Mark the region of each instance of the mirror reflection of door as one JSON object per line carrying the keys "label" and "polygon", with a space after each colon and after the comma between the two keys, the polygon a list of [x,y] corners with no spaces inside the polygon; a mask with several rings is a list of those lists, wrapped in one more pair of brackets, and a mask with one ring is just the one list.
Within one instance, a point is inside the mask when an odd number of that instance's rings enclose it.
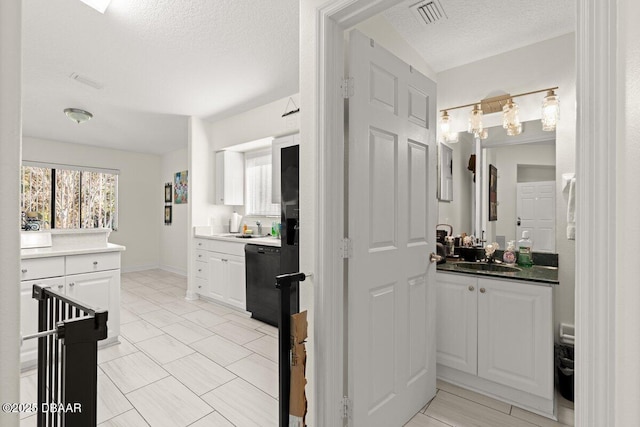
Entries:
{"label": "mirror reflection of door", "polygon": [[528,230],[536,252],[555,252],[555,181],[541,181],[536,182],[518,182],[517,187],[517,208],[516,237],[522,236],[522,231]]}

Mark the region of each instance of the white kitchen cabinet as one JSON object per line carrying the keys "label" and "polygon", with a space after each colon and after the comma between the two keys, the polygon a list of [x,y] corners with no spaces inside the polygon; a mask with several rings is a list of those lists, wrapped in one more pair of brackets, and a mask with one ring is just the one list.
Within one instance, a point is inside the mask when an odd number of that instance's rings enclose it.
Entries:
{"label": "white kitchen cabinet", "polygon": [[[108,338],[98,344],[102,345],[117,341],[120,329],[120,251],[115,251],[86,253],[74,255],[57,256],[23,259],[21,263],[22,278],[21,285],[21,334],[25,335],[37,332],[38,318],[38,302],[32,298],[32,289],[34,284],[47,286],[55,291],[68,296],[94,309],[99,308],[108,310]],[[23,342],[21,349],[21,362],[23,367],[35,365],[37,358],[37,340],[29,340]]]}
{"label": "white kitchen cabinet", "polygon": [[120,270],[106,270],[97,272],[69,275],[65,279],[65,289],[67,296],[82,302],[94,309],[102,309],[108,311],[108,319],[107,324],[109,337],[119,336],[119,308]]}
{"label": "white kitchen cabinet", "polygon": [[554,370],[553,366],[552,287],[530,282],[482,278],[475,276],[437,273],[437,373],[439,378],[478,392],[500,397],[517,406],[553,418],[555,409],[553,387]]}
{"label": "white kitchen cabinet", "polygon": [[281,149],[287,147],[300,144],[300,136],[299,132],[294,134],[288,135],[276,138],[272,142],[272,203],[281,204]]}
{"label": "white kitchen cabinet", "polygon": [[244,242],[233,242],[199,239],[195,239],[195,261],[194,259],[196,292],[201,295],[246,311],[246,279],[244,253]]}
{"label": "white kitchen cabinet", "polygon": [[509,281],[478,278],[478,376],[514,388],[547,398],[553,396],[553,350],[551,288],[542,286],[519,284]]}
{"label": "white kitchen cabinet", "polygon": [[436,345],[437,363],[475,375],[477,371],[477,347],[478,343],[477,326],[477,279],[473,276],[438,274],[436,289],[437,306],[436,319],[437,328]]}
{"label": "white kitchen cabinet", "polygon": [[215,153],[215,173],[216,177],[215,188],[215,198],[216,204],[231,205],[237,206],[244,205],[244,153],[240,152],[226,151],[220,151]]}

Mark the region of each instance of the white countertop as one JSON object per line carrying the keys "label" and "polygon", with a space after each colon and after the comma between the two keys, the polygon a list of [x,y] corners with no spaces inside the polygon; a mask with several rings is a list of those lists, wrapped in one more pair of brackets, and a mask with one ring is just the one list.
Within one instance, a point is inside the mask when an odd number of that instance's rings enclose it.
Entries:
{"label": "white countertop", "polygon": [[70,248],[68,247],[56,249],[56,246],[50,247],[21,249],[21,259],[27,259],[60,256],[86,254],[92,253],[109,252],[124,251],[126,247],[117,244],[107,243],[106,246],[99,246],[91,248]]}
{"label": "white countertop", "polygon": [[196,231],[193,237],[215,240],[219,240],[243,244],[255,244],[268,246],[281,247],[281,239],[269,236],[265,237],[261,237],[241,238],[235,237],[239,234],[231,234],[227,233],[223,234],[211,234],[197,230]]}

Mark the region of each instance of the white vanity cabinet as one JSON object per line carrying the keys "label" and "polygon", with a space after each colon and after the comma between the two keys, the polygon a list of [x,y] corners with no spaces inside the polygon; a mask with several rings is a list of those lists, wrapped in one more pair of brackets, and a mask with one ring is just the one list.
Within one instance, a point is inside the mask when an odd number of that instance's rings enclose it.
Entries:
{"label": "white vanity cabinet", "polygon": [[554,418],[554,395],[552,287],[544,284],[446,273],[437,273],[437,368],[438,378],[482,393],[499,397],[515,405]]}
{"label": "white vanity cabinet", "polygon": [[195,238],[195,262],[194,263],[196,281],[196,292],[201,295],[246,311],[246,290],[244,250],[244,242],[234,242],[200,239]]}
{"label": "white vanity cabinet", "polygon": [[[117,341],[120,329],[120,251],[110,251],[22,259],[21,264],[22,279],[21,284],[21,334],[25,335],[37,332],[38,318],[38,302],[32,298],[32,289],[34,284],[47,286],[56,291],[79,301],[95,309],[108,309],[108,338],[100,343],[101,345]],[[37,340],[29,340],[24,342],[21,348],[21,360],[23,367],[31,366],[37,361]]]}

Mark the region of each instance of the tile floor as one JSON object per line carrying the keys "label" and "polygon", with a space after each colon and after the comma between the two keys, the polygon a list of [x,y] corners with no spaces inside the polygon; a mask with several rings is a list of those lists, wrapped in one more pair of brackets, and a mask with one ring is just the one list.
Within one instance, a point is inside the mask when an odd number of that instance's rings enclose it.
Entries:
{"label": "tile floor", "polygon": [[[262,427],[277,426],[278,403],[277,342],[277,329],[223,306],[203,301],[185,301],[186,278],[161,270],[147,271],[122,274],[121,311],[121,344],[99,350],[98,401],[98,426],[103,427],[187,426],[200,427]],[[462,427],[573,426],[573,406],[564,400],[559,407],[560,422],[554,422],[506,404],[439,381],[437,396],[409,422],[405,427]],[[35,401],[36,371],[22,372],[22,402]],[[23,414],[21,426],[36,426],[35,415]]]}

